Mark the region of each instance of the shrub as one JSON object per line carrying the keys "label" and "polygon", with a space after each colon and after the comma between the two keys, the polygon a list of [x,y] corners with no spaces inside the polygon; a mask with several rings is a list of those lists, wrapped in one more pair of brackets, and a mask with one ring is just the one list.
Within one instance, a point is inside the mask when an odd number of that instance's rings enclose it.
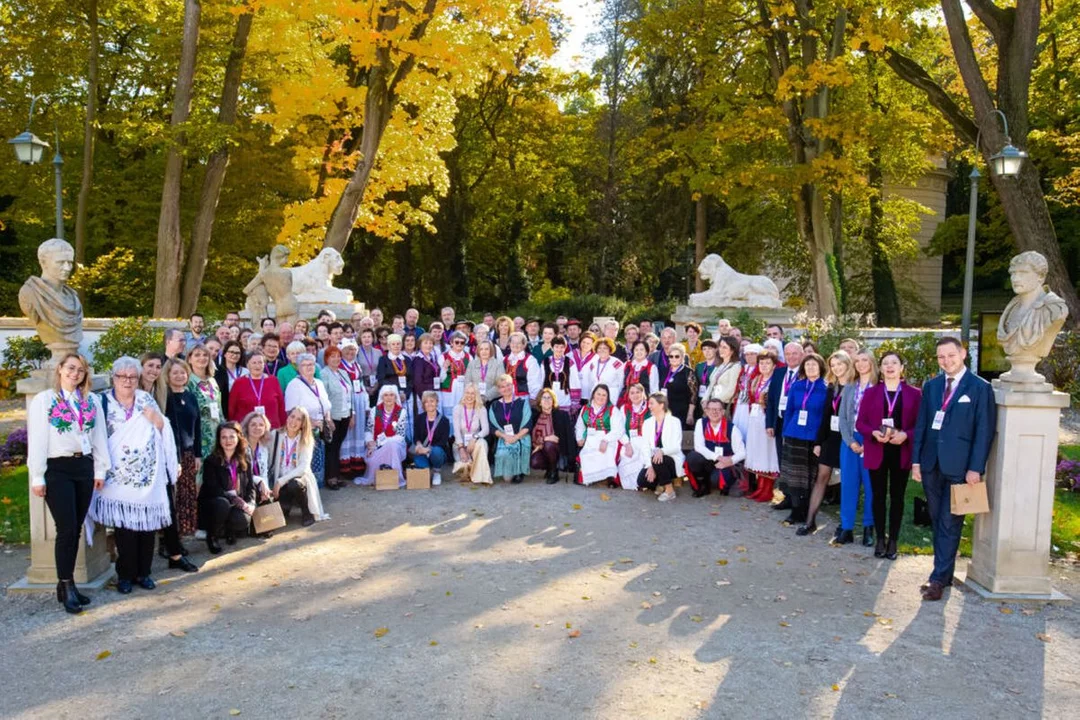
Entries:
{"label": "shrub", "polygon": [[1068,459],[1061,459],[1056,468],[1056,480],[1058,486],[1071,491],[1080,491],[1080,462]]}
{"label": "shrub", "polygon": [[898,352],[905,362],[905,376],[908,382],[916,386],[920,386],[927,380],[935,376],[939,371],[937,360],[936,336],[932,333],[923,333],[906,338],[885,340],[875,351],[876,356],[880,359],[885,352]]}
{"label": "shrub", "polygon": [[12,431],[7,437],[5,441],[0,447],[0,463],[5,463],[20,464],[24,462],[27,454],[27,431],[25,425]]}
{"label": "shrub", "polygon": [[728,318],[733,326],[741,331],[742,337],[750,340],[754,342],[760,342],[765,339],[766,321],[752,317],[748,310],[740,310],[734,316]]}
{"label": "shrub", "polygon": [[163,349],[164,330],[149,326],[147,318],[138,317],[120,319],[102,335],[90,348],[95,369],[102,371],[108,369],[117,358],[127,355],[137,358],[143,353],[151,349]]}
{"label": "shrub", "polygon": [[43,362],[50,358],[51,353],[42,341],[36,334],[31,337],[12,336],[8,338],[4,350],[2,368],[21,373],[20,377],[27,377],[32,370],[40,368]]}
{"label": "shrub", "polygon": [[803,338],[812,341],[820,354],[826,358],[839,348],[840,343],[847,338],[858,338],[860,329],[874,327],[874,316],[870,314],[851,313],[838,316],[831,315],[825,318],[817,318],[805,313],[799,313],[794,318],[794,325],[804,328]]}
{"label": "shrub", "polygon": [[1058,335],[1049,355],[1039,364],[1038,369],[1055,388],[1070,395],[1073,405],[1080,404],[1080,375],[1076,372],[1080,365],[1080,332],[1066,332]]}

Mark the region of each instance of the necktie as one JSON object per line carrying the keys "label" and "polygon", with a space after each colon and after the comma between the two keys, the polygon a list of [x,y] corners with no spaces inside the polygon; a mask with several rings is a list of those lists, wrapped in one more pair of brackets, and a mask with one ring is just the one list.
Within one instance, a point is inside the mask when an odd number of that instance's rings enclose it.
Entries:
{"label": "necktie", "polygon": [[953,381],[954,383],[954,378],[950,376],[947,376],[946,381],[946,385],[944,395],[943,397],[946,399],[950,397]]}

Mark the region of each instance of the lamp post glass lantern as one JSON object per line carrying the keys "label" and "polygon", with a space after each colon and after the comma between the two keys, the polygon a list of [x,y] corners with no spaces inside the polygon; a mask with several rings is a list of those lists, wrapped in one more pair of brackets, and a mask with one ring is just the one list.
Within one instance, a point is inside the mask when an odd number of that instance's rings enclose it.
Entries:
{"label": "lamp post glass lantern", "polygon": [[[45,151],[50,146],[30,131],[29,126],[32,122],[35,103],[44,96],[32,97],[30,108],[27,130],[8,141],[15,153],[17,160],[23,164],[37,164],[43,159]],[[56,134],[56,142],[57,148],[52,162],[54,169],[55,193],[55,238],[64,239],[62,188],[62,172],[63,160],[59,150],[59,138],[57,125]]]}
{"label": "lamp post glass lantern", "polygon": [[[981,176],[976,165],[972,170],[970,177],[969,219],[967,240],[961,327],[962,341],[965,347],[969,345],[971,323],[977,202],[979,180]],[[1005,146],[988,160],[993,175],[1002,178],[1012,178],[1018,176],[1027,154],[1012,145],[1008,132],[1007,118],[1001,110],[995,109],[995,113],[1001,117],[1005,132]],[[977,135],[975,147],[978,153],[981,128]]]}
{"label": "lamp post glass lantern", "polygon": [[7,142],[12,146],[18,161],[24,164],[36,164],[41,161],[45,151],[49,148],[48,144],[41,140],[35,135],[28,131],[26,131]]}

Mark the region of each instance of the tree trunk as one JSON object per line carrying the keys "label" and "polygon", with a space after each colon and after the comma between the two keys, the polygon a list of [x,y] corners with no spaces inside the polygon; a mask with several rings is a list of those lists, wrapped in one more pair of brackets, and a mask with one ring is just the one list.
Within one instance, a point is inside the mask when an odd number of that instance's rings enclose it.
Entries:
{"label": "tree trunk", "polygon": [[200,0],[185,0],[181,58],[178,72],[170,127],[173,137],[167,154],[159,220],[154,312],[155,317],[172,318],[177,316],[180,302],[180,274],[183,263],[183,241],[180,229],[180,199],[183,164],[184,126],[190,112],[198,41],[201,10]]}
{"label": "tree trunk", "polygon": [[820,193],[814,185],[808,184],[802,187],[796,198],[795,207],[798,233],[800,238],[809,249],[811,258],[811,278],[813,283],[815,308],[819,317],[827,317],[838,313],[837,297],[834,289],[832,264],[835,260],[832,251],[831,232],[829,231],[827,215]]}
{"label": "tree trunk", "polygon": [[691,272],[695,279],[695,292],[700,293],[706,290],[705,280],[695,271],[705,257],[707,234],[707,202],[704,195],[699,195],[695,204],[695,247],[694,264]]}
{"label": "tree trunk", "polygon": [[881,167],[880,149],[875,147],[870,150],[870,158],[871,162],[868,173],[868,182],[871,189],[869,200],[869,216],[866,229],[866,239],[870,250],[871,268],[871,277],[874,299],[874,310],[878,325],[884,327],[898,327],[901,321],[901,316],[894,278],[881,237],[884,219],[883,196],[883,175]]}
{"label": "tree trunk", "polygon": [[[229,149],[228,140],[224,140],[221,145],[209,158],[204,179],[185,270],[180,314],[185,317],[196,311],[208,256],[208,251],[222,186],[229,162]],[[248,39],[254,15],[249,6],[238,18],[230,54],[226,66],[218,122],[224,129],[235,125],[239,89]]]}
{"label": "tree trunk", "polygon": [[78,195],[75,222],[75,262],[79,265],[85,264],[86,242],[86,223],[88,203],[93,177],[93,160],[95,144],[99,77],[99,47],[98,4],[97,0],[87,0],[87,17],[90,33],[90,46],[88,59],[87,96],[85,113],[82,176]]}

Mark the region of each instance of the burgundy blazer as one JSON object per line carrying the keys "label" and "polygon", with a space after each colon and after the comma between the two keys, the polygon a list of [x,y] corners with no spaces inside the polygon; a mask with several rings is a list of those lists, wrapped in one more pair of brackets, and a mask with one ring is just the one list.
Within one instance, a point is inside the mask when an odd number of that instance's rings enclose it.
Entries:
{"label": "burgundy blazer", "polygon": [[[873,431],[879,430],[886,413],[885,381],[880,381],[868,389],[863,396],[855,425],[856,430],[863,435],[864,443],[864,466],[869,470],[876,470],[881,466],[883,459],[883,445],[872,436]],[[902,469],[909,470],[912,463],[912,443],[921,400],[921,391],[902,381],[900,386],[902,409],[902,415],[899,429],[907,434],[908,438],[900,447],[900,464]]]}

